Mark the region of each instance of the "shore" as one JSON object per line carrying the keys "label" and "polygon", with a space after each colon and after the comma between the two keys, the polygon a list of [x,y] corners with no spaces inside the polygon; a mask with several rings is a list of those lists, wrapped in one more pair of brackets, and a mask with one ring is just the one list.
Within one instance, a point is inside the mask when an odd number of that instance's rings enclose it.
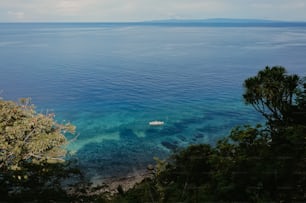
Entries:
{"label": "shore", "polygon": [[140,171],[135,171],[135,172],[122,177],[98,178],[100,177],[98,177],[91,179],[92,184],[93,183],[92,187],[95,187],[103,185],[107,185],[107,187],[97,191],[98,193],[103,192],[108,192],[112,195],[118,193],[118,187],[121,186],[124,192],[132,188],[137,184],[142,182],[145,178],[147,178],[151,177],[151,175],[150,171],[146,170],[138,170]]}

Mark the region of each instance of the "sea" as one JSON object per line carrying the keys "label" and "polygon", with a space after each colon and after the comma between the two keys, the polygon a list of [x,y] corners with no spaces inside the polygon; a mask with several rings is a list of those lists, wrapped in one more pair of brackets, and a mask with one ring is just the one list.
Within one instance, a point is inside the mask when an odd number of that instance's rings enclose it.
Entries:
{"label": "sea", "polygon": [[[150,164],[155,164],[154,158],[165,159],[174,153],[190,145],[204,143],[214,145],[218,140],[228,136],[234,127],[264,123],[264,119],[252,107],[245,104],[242,97],[244,90],[243,81],[267,66],[285,66],[288,72],[306,76],[306,25],[283,25],[255,26],[237,25],[232,26],[192,24],[134,23],[0,23],[0,98],[16,101],[20,98],[29,97],[39,113],[55,113],[55,119],[60,123],[70,122],[77,127],[76,135],[66,135],[70,141],[66,147],[88,177],[97,178],[119,177],[137,173]],[[165,123],[160,126],[149,126],[150,121],[161,121]]]}

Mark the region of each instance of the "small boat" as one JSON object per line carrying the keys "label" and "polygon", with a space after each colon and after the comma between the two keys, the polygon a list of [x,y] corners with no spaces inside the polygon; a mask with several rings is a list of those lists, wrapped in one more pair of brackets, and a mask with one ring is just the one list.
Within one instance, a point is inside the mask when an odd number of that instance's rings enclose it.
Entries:
{"label": "small boat", "polygon": [[153,121],[149,122],[149,125],[152,126],[159,126],[164,125],[164,122],[162,121]]}

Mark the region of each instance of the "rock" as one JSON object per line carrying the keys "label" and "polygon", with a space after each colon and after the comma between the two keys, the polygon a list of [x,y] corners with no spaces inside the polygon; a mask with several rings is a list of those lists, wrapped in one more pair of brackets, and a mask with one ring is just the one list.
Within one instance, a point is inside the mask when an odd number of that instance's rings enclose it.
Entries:
{"label": "rock", "polygon": [[197,133],[195,136],[196,139],[200,139],[204,137],[204,135],[200,133]]}
{"label": "rock", "polygon": [[174,150],[178,148],[178,146],[177,145],[166,141],[162,141],[161,144],[165,147],[170,150]]}
{"label": "rock", "polygon": [[151,171],[154,170],[154,166],[151,164],[150,163],[147,167],[147,170]]}
{"label": "rock", "polygon": [[186,138],[184,136],[180,135],[179,134],[178,138],[183,141],[186,141]]}

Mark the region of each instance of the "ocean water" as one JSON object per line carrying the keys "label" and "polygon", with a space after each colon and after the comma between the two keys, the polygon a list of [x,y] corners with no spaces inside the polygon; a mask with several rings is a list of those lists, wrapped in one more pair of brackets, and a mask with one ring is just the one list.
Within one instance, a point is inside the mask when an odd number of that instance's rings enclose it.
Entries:
{"label": "ocean water", "polygon": [[[39,112],[54,112],[59,122],[68,121],[77,126],[77,140],[66,146],[79,160],[80,165],[90,177],[106,177],[126,175],[145,168],[147,164],[154,163],[153,157],[165,158],[174,150],[195,143],[213,143],[220,138],[228,135],[232,128],[239,125],[263,122],[263,118],[250,107],[245,105],[242,98],[243,88],[243,81],[267,65],[284,65],[290,73],[295,73],[306,76],[306,27],[300,26],[245,27],[199,26],[183,26],[119,24],[77,24],[30,24],[0,24],[0,97],[14,101],[22,97],[31,97]],[[149,121],[160,120],[166,123],[162,126],[149,126]]]}

